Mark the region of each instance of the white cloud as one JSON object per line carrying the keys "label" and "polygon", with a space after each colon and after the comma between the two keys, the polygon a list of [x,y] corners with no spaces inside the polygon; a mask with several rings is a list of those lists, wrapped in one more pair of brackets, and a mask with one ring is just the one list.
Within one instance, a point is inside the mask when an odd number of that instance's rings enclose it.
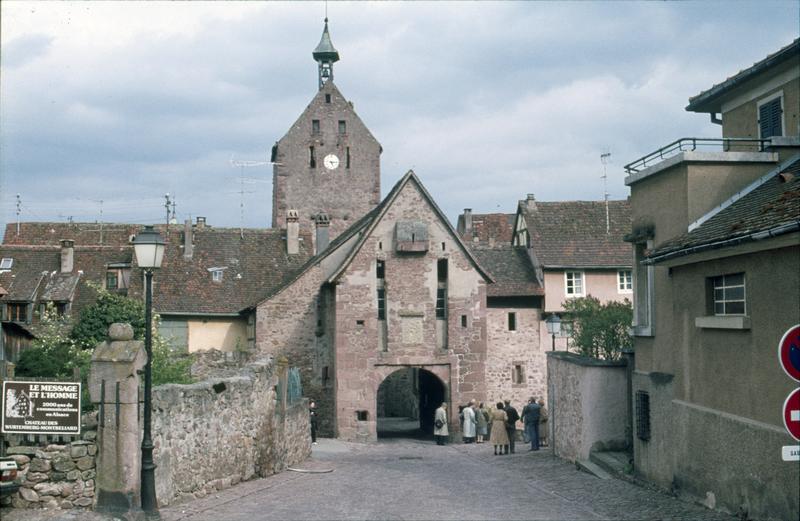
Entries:
{"label": "white cloud", "polygon": [[[626,197],[621,165],[683,135],[719,135],[706,116],[683,112],[687,99],[795,38],[795,4],[740,2],[733,8],[719,3],[329,2],[333,41],[343,58],[336,66],[336,82],[384,147],[382,170],[384,193],[412,166],[451,219],[465,206],[482,211],[513,211],[516,200],[533,191],[540,200],[602,198],[600,153],[612,150],[608,189],[613,197]],[[180,2],[3,2],[0,119],[0,223],[14,219],[13,194],[20,191],[30,211],[23,219],[62,219],[65,211],[91,218],[103,198],[106,215],[118,220],[159,221],[163,192],[178,193],[178,214],[206,215],[212,224],[238,226],[240,197],[231,185],[230,157],[264,160],[273,142],[281,137],[316,92],[316,68],[310,55],[321,34],[322,3]],[[271,169],[246,171],[265,180],[246,197],[247,225],[262,226],[269,222]]]}

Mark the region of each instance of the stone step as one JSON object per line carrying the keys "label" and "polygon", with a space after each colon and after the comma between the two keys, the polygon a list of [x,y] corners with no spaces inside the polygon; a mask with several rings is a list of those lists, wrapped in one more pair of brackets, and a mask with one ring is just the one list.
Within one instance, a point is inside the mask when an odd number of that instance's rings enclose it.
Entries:
{"label": "stone step", "polygon": [[598,466],[608,473],[614,476],[625,478],[630,477],[626,473],[626,467],[628,466],[631,456],[629,452],[613,451],[602,451],[598,452],[592,451],[590,454],[590,461]]}
{"label": "stone step", "polygon": [[589,473],[601,479],[610,479],[613,477],[602,468],[594,463],[590,461],[586,460],[577,460],[576,465],[579,469]]}

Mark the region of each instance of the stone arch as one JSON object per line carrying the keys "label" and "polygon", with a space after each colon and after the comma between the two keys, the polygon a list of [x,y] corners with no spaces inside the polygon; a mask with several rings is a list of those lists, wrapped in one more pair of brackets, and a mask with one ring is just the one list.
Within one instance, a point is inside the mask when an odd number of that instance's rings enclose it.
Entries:
{"label": "stone arch", "polygon": [[375,391],[376,431],[377,437],[426,437],[432,435],[434,410],[443,402],[449,402],[448,368],[443,366],[426,366],[404,365],[390,367],[389,370],[382,370],[382,377]]}

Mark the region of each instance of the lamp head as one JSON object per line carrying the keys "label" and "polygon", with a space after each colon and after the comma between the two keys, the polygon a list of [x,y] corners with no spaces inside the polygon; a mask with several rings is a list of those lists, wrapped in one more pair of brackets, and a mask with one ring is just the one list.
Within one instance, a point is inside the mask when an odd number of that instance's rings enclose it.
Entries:
{"label": "lamp head", "polygon": [[147,269],[155,269],[160,268],[163,258],[165,242],[161,235],[151,225],[147,225],[141,232],[134,237],[133,242],[137,263],[141,267]]}

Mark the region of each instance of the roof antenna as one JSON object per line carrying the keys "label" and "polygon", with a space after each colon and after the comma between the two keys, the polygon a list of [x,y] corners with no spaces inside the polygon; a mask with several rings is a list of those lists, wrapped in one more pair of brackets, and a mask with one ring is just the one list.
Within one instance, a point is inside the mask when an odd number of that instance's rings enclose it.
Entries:
{"label": "roof antenna", "polygon": [[170,194],[166,193],[164,197],[165,197],[165,205],[164,205],[166,209],[166,222],[167,228],[170,223],[170,210],[172,201],[170,199]]}
{"label": "roof antenna", "polygon": [[240,174],[239,178],[240,184],[240,188],[239,192],[240,198],[240,238],[244,238],[243,234],[244,214],[244,193],[254,193],[254,191],[245,191],[244,186],[245,182],[252,183],[262,182],[262,180],[254,178],[248,178],[244,176],[244,168],[273,164],[271,161],[240,160],[236,160],[231,157],[230,162],[231,167],[240,167]]}
{"label": "roof antenna", "polygon": [[606,231],[607,235],[610,234],[610,223],[609,206],[607,186],[607,175],[606,166],[611,160],[611,152],[607,150],[606,152],[601,154],[600,158],[603,166],[603,173],[602,177],[604,184],[604,198],[606,214]]}
{"label": "roof antenna", "polygon": [[16,196],[16,214],[17,218],[16,227],[16,235],[19,236],[20,232],[20,225],[21,203],[21,197],[19,193],[17,193]]}

